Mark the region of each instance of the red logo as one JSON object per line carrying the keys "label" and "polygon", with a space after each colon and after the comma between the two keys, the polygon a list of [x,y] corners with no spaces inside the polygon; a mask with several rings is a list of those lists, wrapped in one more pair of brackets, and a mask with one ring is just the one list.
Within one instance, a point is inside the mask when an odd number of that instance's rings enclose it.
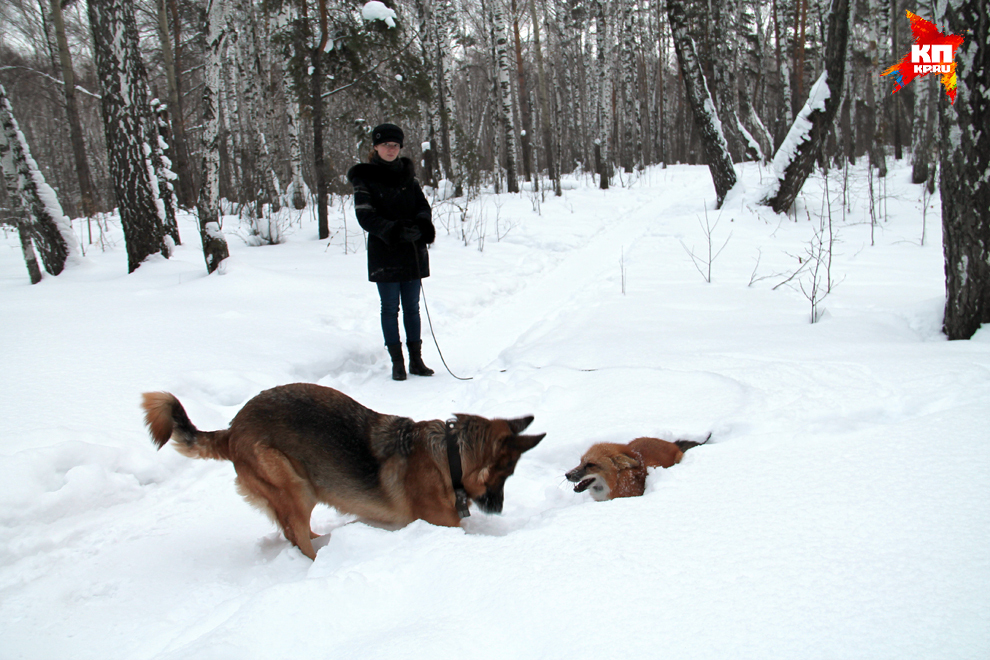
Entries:
{"label": "red logo", "polygon": [[917,77],[933,74],[938,74],[950,100],[953,104],[956,96],[956,66],[954,59],[956,50],[965,40],[961,35],[947,35],[940,32],[934,24],[907,10],[907,15],[915,41],[911,48],[910,54],[905,56],[896,64],[885,70],[881,75],[885,76],[894,74],[894,94]]}

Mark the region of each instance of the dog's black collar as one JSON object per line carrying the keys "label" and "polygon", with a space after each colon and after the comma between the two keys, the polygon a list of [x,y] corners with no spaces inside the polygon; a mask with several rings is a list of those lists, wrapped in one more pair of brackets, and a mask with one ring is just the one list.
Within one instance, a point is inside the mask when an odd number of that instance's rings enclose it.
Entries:
{"label": "dog's black collar", "polygon": [[456,507],[459,517],[463,519],[470,516],[469,505],[469,498],[461,480],[463,475],[461,458],[455,428],[456,420],[448,420],[445,424],[445,437],[451,482],[455,493]]}

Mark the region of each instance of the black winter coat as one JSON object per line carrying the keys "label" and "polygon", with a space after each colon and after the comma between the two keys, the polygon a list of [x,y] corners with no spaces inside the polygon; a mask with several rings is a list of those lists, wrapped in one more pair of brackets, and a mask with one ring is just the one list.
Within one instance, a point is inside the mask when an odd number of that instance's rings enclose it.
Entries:
{"label": "black winter coat", "polygon": [[[429,256],[427,246],[435,240],[436,232],[432,220],[431,208],[414,176],[414,166],[410,159],[403,157],[389,163],[376,158],[370,163],[359,163],[348,170],[347,177],[354,188],[355,212],[359,223],[368,233],[368,264],[370,281],[383,283],[408,281],[429,277]],[[403,241],[402,229],[413,226],[419,229],[422,237],[414,243]]]}

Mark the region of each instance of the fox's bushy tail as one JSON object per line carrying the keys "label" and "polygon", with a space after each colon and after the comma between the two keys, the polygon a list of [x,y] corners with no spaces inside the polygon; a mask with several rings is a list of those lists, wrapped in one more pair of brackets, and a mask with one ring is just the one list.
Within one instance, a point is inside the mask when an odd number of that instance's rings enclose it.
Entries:
{"label": "fox's bushy tail", "polygon": [[142,406],[145,411],[145,422],[154,443],[159,450],[171,439],[177,451],[191,458],[198,458],[224,460],[229,459],[229,445],[228,440],[229,430],[206,432],[198,430],[192,423],[182,405],[174,395],[166,392],[150,392],[143,394]]}

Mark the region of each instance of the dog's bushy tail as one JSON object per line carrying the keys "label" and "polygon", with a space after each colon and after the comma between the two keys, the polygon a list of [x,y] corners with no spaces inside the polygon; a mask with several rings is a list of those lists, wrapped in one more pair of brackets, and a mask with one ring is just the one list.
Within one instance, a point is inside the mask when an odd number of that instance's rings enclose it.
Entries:
{"label": "dog's bushy tail", "polygon": [[705,440],[700,442],[684,440],[678,440],[673,443],[683,452],[686,452],[688,449],[705,444],[711,439],[712,435],[713,434],[709,433]]}
{"label": "dog's bushy tail", "polygon": [[192,423],[182,405],[174,395],[166,392],[144,393],[142,406],[145,411],[145,421],[153,441],[159,450],[171,439],[176,450],[188,457],[220,460],[229,459],[228,430],[208,432],[199,431]]}

